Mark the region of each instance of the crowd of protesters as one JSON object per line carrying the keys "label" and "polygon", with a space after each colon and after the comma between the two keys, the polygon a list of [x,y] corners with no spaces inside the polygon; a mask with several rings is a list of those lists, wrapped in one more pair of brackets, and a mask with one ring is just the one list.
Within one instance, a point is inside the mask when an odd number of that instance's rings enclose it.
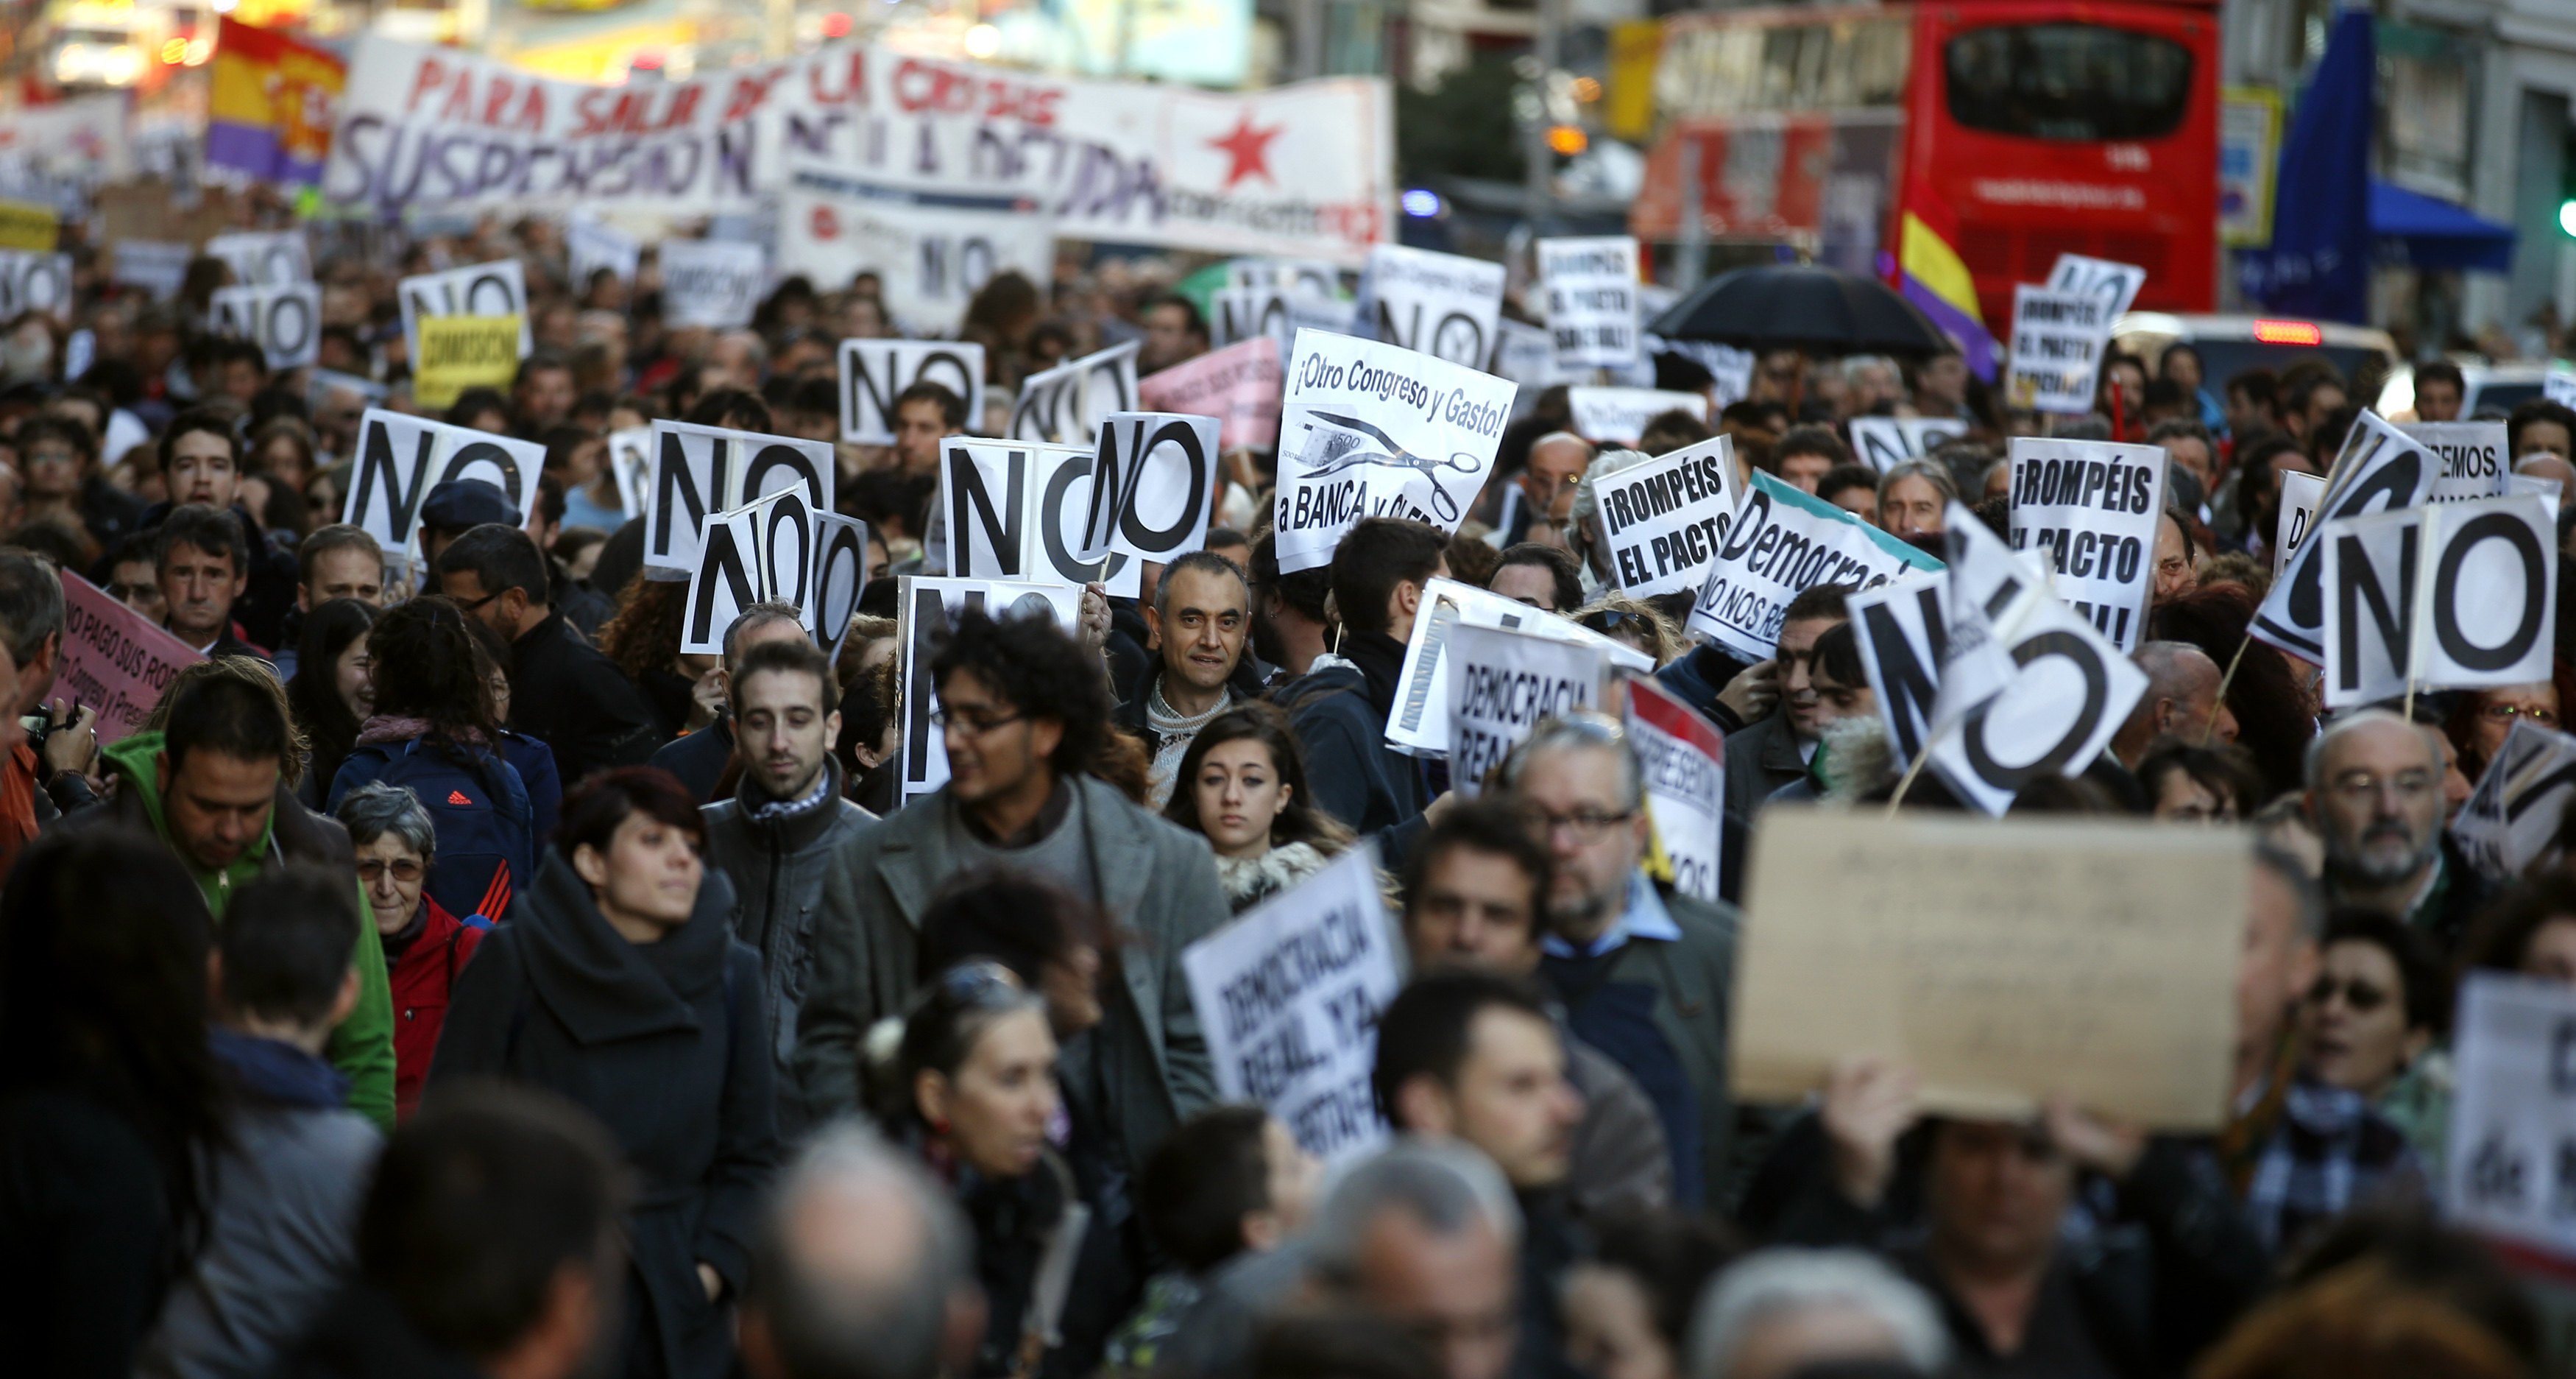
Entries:
{"label": "crowd of protesters", "polygon": [[[323,252],[322,368],[286,371],[204,327],[222,264],[201,259],[175,304],[116,290],[86,258],[74,319],[19,318],[0,387],[0,1044],[0,1329],[23,1372],[42,1375],[1267,1376],[1772,1379],[1776,1376],[2530,1375],[2545,1364],[2535,1305],[2484,1247],[2433,1224],[2448,1122],[2447,1018],[2460,973],[2485,966],[2576,984],[2576,879],[2478,875],[2444,831],[2515,721],[2559,725],[2560,679],[2325,717],[2315,668],[2245,637],[2272,570],[2284,472],[2324,473],[2374,384],[2314,359],[2213,380],[2187,345],[2106,366],[2099,410],[2052,433],[2162,445],[2171,461],[2138,706],[2104,758],[2013,807],[2255,830],[2227,1128],[2213,1136],[2152,1135],[2063,1098],[2029,1122],[1930,1114],[1901,1062],[1854,1058],[1803,1106],[1739,1101],[1728,1082],[1742,857],[1774,803],[1886,801],[1898,777],[1838,587],[1808,589],[1758,665],[1685,636],[1689,596],[1638,600],[1613,586],[1590,526],[1600,476],[1724,430],[1738,459],[1935,551],[1953,498],[2002,529],[2005,443],[2037,423],[2002,411],[1960,359],[1760,357],[1745,399],[1656,418],[1634,450],[1577,436],[1563,389],[1536,393],[1459,531],[1365,519],[1319,568],[1283,572],[1266,525],[1268,456],[1231,454],[1205,550],[1148,570],[1137,600],[1085,591],[1079,628],[969,614],[928,655],[947,783],[905,799],[894,576],[922,572],[942,437],[999,429],[935,383],[900,396],[894,446],[840,445],[839,505],[869,523],[871,583],[837,659],[781,604],[748,608],[709,656],[682,652],[682,586],[644,577],[641,530],[606,462],[608,432],[668,418],[837,442],[836,341],[891,332],[875,279],[780,285],[746,331],[665,327],[650,280],[567,282],[559,230],[532,220],[374,261]],[[1720,897],[1685,894],[1661,870],[1636,750],[1615,718],[1545,721],[1473,800],[1383,738],[1409,641],[1434,576],[1461,579],[1629,644],[1726,737]],[[1181,954],[1366,839],[1375,844],[1407,984],[1379,1015],[1372,1092],[1393,1139],[1328,1174],[1261,1108],[1223,1104]],[[440,416],[546,446],[529,504],[470,479],[428,493],[418,552],[389,552],[344,519],[360,410],[414,411],[392,283],[403,273],[503,256],[525,264],[534,344],[509,391],[470,390]],[[1100,343],[1139,339],[1146,373],[1209,348],[1199,310],[1143,273],[1068,268],[1049,286],[1008,274],[983,286],[961,331],[987,348],[993,394]],[[137,730],[101,748],[97,712],[58,686],[73,575],[200,652]],[[1869,414],[1952,418],[1965,434],[1884,473],[1854,462],[1847,422]],[[2576,413],[2534,401],[2508,417],[2517,469],[2575,486]],[[2419,414],[2457,416],[2458,373],[2417,369]],[[1960,807],[1927,778],[1906,809]]]}

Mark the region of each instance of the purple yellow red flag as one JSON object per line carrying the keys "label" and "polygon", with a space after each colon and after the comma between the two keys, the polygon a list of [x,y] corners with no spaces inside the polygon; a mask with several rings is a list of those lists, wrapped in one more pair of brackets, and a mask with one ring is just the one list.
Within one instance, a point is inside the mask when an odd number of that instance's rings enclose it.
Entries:
{"label": "purple yellow red flag", "polygon": [[1939,206],[1922,200],[1910,200],[1899,216],[1898,289],[1958,344],[1967,365],[1980,378],[1990,382],[1995,378],[1998,355],[1997,340],[1983,324],[1973,278],[1956,248],[1957,227]]}
{"label": "purple yellow red flag", "polygon": [[320,180],[346,78],[346,62],[329,51],[226,17],[221,24],[211,83],[206,152],[208,165],[233,168],[269,182],[310,185]]}

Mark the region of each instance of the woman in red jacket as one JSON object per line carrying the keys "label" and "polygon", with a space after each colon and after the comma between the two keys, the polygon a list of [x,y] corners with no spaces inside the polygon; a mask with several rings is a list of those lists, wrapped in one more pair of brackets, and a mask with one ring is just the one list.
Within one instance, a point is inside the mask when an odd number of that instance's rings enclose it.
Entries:
{"label": "woman in red jacket", "polygon": [[435,854],[435,827],[429,815],[409,787],[373,782],[351,789],[336,811],[352,842],[376,933],[382,942],[395,1018],[397,1118],[408,1118],[416,1106],[446,1013],[453,983],[491,923],[485,916],[454,917],[423,891]]}

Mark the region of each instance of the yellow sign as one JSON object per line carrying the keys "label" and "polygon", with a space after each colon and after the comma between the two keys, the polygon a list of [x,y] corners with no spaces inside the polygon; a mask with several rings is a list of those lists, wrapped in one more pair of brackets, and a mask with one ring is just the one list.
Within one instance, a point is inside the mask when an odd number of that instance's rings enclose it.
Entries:
{"label": "yellow sign", "polygon": [[1653,131],[1655,106],[1654,89],[1663,41],[1663,25],[1658,21],[1633,21],[1611,27],[1605,99],[1602,111],[1603,126],[1611,136],[1634,143],[1646,140]]}
{"label": "yellow sign", "polygon": [[36,203],[0,200],[0,249],[50,253],[58,247],[59,215],[55,209]]}
{"label": "yellow sign", "polygon": [[522,316],[422,316],[417,322],[420,357],[415,363],[413,394],[416,402],[426,407],[445,408],[469,387],[486,386],[507,389],[518,370]]}

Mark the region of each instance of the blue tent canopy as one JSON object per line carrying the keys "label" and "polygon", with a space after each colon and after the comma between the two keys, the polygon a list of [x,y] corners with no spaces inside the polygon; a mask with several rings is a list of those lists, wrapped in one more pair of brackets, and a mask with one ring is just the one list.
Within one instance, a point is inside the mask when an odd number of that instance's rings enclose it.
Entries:
{"label": "blue tent canopy", "polygon": [[2419,269],[2506,272],[2510,268],[2516,233],[2512,227],[2485,220],[2457,205],[2374,179],[2369,184],[2369,221],[2372,234],[2387,248],[2393,241],[2409,264]]}

